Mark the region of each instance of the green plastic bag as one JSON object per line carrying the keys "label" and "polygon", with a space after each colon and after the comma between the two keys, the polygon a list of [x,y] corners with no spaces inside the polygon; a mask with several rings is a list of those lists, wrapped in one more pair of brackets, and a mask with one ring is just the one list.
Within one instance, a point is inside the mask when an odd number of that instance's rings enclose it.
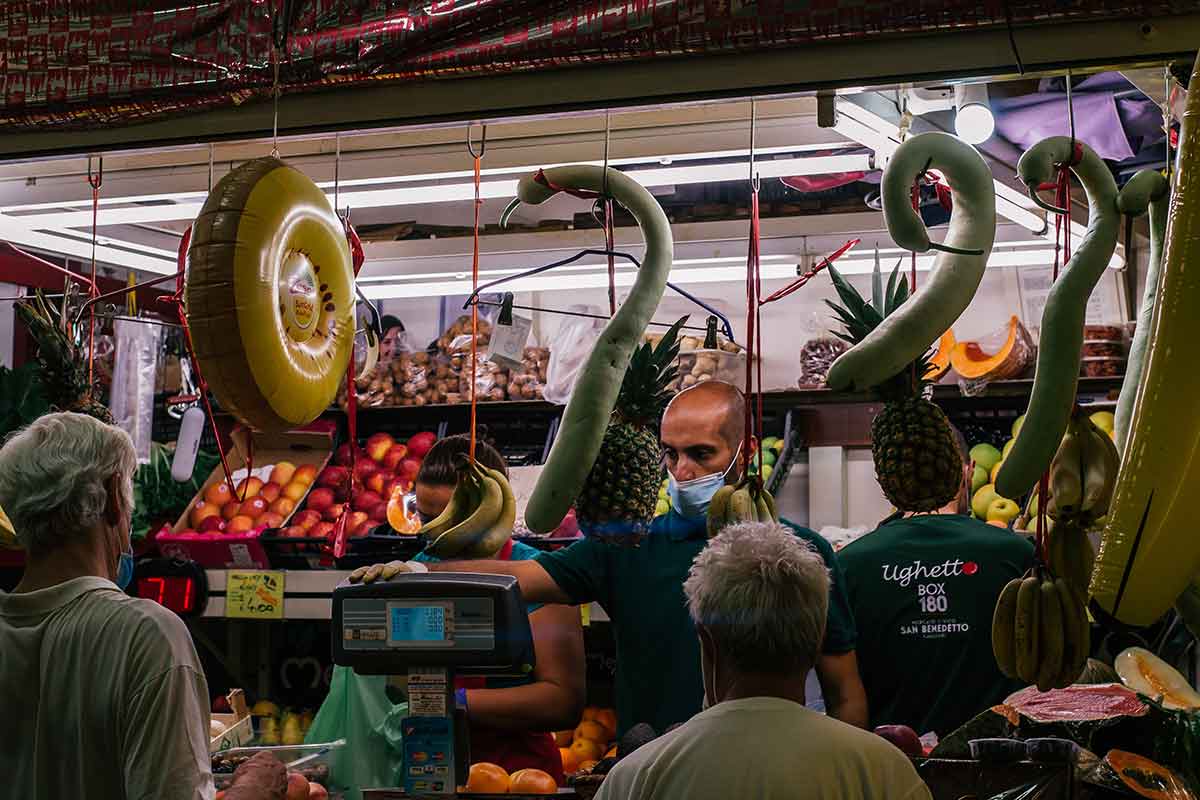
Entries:
{"label": "green plastic bag", "polygon": [[407,704],[393,704],[386,694],[387,676],[360,676],[347,667],[336,666],[334,670],[329,693],[319,710],[305,738],[306,744],[326,743],[345,738],[346,746],[333,752],[330,761],[331,784],[344,790],[346,800],[361,800],[363,789],[400,786],[402,771],[402,749],[398,720],[407,715]]}

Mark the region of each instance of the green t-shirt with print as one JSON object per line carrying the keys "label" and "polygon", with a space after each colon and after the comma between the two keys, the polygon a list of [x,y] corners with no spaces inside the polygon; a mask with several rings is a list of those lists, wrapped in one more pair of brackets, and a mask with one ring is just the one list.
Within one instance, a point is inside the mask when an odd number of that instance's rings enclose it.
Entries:
{"label": "green t-shirt with print", "polygon": [[1000,674],[992,652],[990,630],[995,603],[1004,585],[1025,572],[1032,563],[1033,547],[1027,538],[963,515],[923,515],[889,522],[842,549],[838,554],[859,635],[856,657],[868,699],[871,726],[904,723],[920,733],[934,731],[942,738],[981,711],[1001,701],[1020,685]]}

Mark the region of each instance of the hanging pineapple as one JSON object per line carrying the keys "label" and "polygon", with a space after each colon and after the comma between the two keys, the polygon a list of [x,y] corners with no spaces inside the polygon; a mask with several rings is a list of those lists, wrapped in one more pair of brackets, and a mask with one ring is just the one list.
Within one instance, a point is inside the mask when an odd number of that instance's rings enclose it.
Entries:
{"label": "hanging pineapple", "polygon": [[[51,406],[56,410],[84,413],[111,425],[114,421],[110,410],[95,398],[100,394],[96,386],[89,385],[87,356],[81,340],[82,326],[73,332],[64,312],[49,303],[39,289],[33,297],[16,303],[15,310],[37,345],[37,360],[41,368],[41,382]],[[68,306],[64,297],[63,307]]]}
{"label": "hanging pineapple", "polygon": [[[899,511],[926,512],[941,508],[956,497],[963,483],[962,459],[950,424],[943,410],[922,396],[930,369],[929,353],[925,353],[899,373],[875,386],[874,390],[886,405],[873,421],[871,430],[872,452],[878,481],[885,495]],[[908,297],[908,284],[899,274],[899,263],[892,273],[885,292],[876,261],[872,302],[867,302],[833,266],[827,268],[843,306],[826,301],[845,326],[845,332],[834,334],[853,345],[859,343],[886,317],[898,309]]]}
{"label": "hanging pineapple", "polygon": [[647,530],[654,514],[663,475],[662,454],[658,433],[659,419],[674,394],[669,388],[677,376],[676,361],[679,351],[678,332],[688,317],[683,317],[674,324],[655,345],[644,343],[634,351],[623,379],[616,404],[603,438],[601,448],[575,504],[576,517],[582,532],[632,542]]}

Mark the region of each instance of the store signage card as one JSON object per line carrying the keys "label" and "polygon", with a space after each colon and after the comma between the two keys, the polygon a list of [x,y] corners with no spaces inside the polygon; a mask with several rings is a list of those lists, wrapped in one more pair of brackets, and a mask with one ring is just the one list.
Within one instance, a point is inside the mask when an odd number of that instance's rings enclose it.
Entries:
{"label": "store signage card", "polygon": [[276,571],[230,571],[228,575],[226,585],[226,618],[263,619],[283,619],[285,573]]}
{"label": "store signage card", "polygon": [[492,333],[488,348],[487,360],[509,368],[519,370],[524,368],[524,351],[532,326],[532,320],[513,314],[511,318],[511,325],[498,323],[493,326]]}

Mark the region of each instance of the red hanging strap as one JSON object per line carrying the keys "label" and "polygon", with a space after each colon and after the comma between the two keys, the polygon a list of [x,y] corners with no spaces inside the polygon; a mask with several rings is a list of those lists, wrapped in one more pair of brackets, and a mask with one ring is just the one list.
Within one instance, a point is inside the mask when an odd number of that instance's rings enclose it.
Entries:
{"label": "red hanging strap", "polygon": [[[533,177],[534,182],[538,183],[556,192],[561,192],[582,199],[595,199],[601,197],[600,193],[594,191],[567,187],[558,185],[549,180],[543,169],[539,169]],[[483,154],[482,150],[477,158],[481,158]]]}
{"label": "red hanging strap", "polygon": [[822,270],[829,266],[840,257],[859,244],[861,240],[856,238],[847,241],[843,246],[824,258],[795,280],[760,301],[761,306],[781,299],[793,293],[802,287]]}
{"label": "red hanging strap", "polygon": [[[94,176],[91,167],[91,159],[89,155],[88,164],[87,182],[91,188],[92,200],[92,227],[90,285],[90,299],[94,299],[98,292],[96,281],[97,266],[96,257],[99,190],[102,186],[103,174],[103,158],[99,159],[98,168]],[[88,392],[92,391],[94,383],[95,321],[94,304],[89,312],[88,363]]]}
{"label": "red hanging strap", "polygon": [[[479,245],[481,198],[481,161],[486,149],[486,125],[483,125],[480,147],[476,151],[468,126],[468,150],[473,157],[474,197],[473,209],[474,213],[472,240],[472,298],[478,294],[480,249]],[[471,365],[469,378],[470,390],[470,433],[469,458],[474,463],[477,443],[477,379],[476,370],[478,343],[478,300],[472,303]],[[540,170],[536,174],[545,180],[544,172]]]}

